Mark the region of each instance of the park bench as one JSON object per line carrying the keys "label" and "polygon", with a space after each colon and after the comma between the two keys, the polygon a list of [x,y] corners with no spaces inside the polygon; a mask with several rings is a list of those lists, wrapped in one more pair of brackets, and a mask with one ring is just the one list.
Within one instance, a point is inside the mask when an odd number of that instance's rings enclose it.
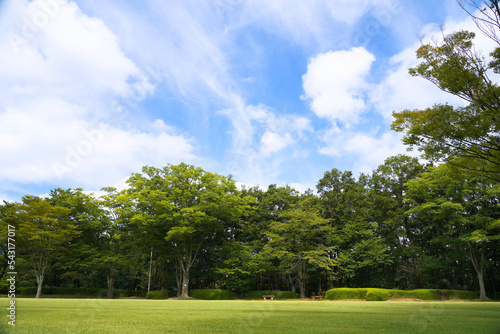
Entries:
{"label": "park bench", "polygon": [[314,300],[322,300],[323,298],[323,296],[312,296],[311,298]]}
{"label": "park bench", "polygon": [[270,299],[270,300],[274,300],[275,296],[273,295],[263,295],[263,299],[265,300]]}

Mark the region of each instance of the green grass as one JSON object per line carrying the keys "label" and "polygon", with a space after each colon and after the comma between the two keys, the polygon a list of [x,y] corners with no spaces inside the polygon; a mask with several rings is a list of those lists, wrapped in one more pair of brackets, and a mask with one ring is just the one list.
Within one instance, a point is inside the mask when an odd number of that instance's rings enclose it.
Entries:
{"label": "green grass", "polygon": [[[14,333],[193,333],[441,333],[500,333],[500,303],[490,302],[417,302],[315,301],[241,301],[170,300],[92,299],[31,299],[17,298],[16,303],[16,327]],[[9,300],[3,297],[0,301],[0,326],[7,327],[6,308]]]}

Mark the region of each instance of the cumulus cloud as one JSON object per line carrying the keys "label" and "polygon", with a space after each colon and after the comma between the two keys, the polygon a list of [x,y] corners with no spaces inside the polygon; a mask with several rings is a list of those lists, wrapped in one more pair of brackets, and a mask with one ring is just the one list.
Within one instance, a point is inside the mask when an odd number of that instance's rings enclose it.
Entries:
{"label": "cumulus cloud", "polygon": [[117,101],[121,104],[134,103],[153,93],[155,88],[146,75],[120,48],[118,37],[110,30],[102,20],[85,15],[75,3],[63,0],[8,3],[2,16],[10,18],[4,22],[8,34],[2,34],[0,41],[0,147],[0,180],[5,188],[13,188],[15,183],[59,184],[63,182],[73,186],[94,187],[105,186],[114,180],[137,170],[144,164],[163,164],[195,159],[194,140],[170,127],[161,120],[152,121],[142,120],[124,110],[123,106],[112,105],[111,101]]}
{"label": "cumulus cloud", "polygon": [[328,119],[334,122],[339,122],[348,126],[357,123],[360,114],[366,110],[365,96],[367,88],[370,87],[366,80],[375,57],[364,48],[360,47],[344,51],[329,52],[320,54],[311,59],[307,67],[307,71],[303,76],[304,98],[309,101],[311,110],[319,117]]}

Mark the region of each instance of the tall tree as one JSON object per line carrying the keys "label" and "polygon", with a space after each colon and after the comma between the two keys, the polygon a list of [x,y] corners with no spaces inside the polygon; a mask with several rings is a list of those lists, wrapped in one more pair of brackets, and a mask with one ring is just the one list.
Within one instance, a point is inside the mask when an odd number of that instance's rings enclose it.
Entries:
{"label": "tall tree", "polygon": [[379,265],[383,265],[387,260],[387,248],[382,244],[382,239],[375,234],[375,224],[370,219],[367,201],[367,181],[365,176],[360,177],[360,180],[356,180],[350,171],[342,172],[334,168],[330,171],[325,172],[324,177],[316,184],[321,203],[321,217],[328,219],[332,232],[328,246],[331,246],[330,258],[334,260],[334,270],[329,279],[330,288],[333,287],[333,281],[342,282],[344,286],[362,271],[369,268],[373,269]]}
{"label": "tall tree", "polygon": [[407,182],[415,178],[425,170],[418,159],[403,155],[398,155],[389,158],[373,172],[369,182],[369,191],[367,195],[367,204],[370,208],[369,212],[370,220],[376,223],[376,233],[390,249],[392,265],[384,268],[385,286],[390,287],[399,285],[406,288],[413,284],[418,265],[415,259],[419,251],[415,238],[416,228],[405,213],[410,208],[405,198],[407,190]]}
{"label": "tall tree", "polygon": [[308,266],[314,266],[322,268],[326,270],[330,270],[334,260],[329,259],[327,243],[325,239],[330,236],[330,228],[327,219],[321,218],[319,214],[317,198],[310,194],[306,194],[297,205],[286,211],[280,214],[281,221],[275,221],[271,223],[270,230],[266,233],[269,240],[266,247],[269,254],[280,259],[288,265],[295,274],[299,284],[300,297],[305,299],[306,293],[306,286],[308,275]]}
{"label": "tall tree", "polygon": [[190,271],[193,266],[202,247],[214,240],[217,234],[224,233],[231,224],[238,220],[248,207],[246,198],[241,197],[236,188],[235,183],[231,178],[204,171],[203,169],[181,163],[177,165],[169,165],[163,168],[143,167],[143,174],[135,174],[127,181],[130,187],[128,191],[137,213],[131,219],[147,231],[153,232],[168,244],[175,257],[179,270],[181,286],[180,298],[188,298]]}
{"label": "tall tree", "polygon": [[430,244],[441,244],[440,254],[443,258],[452,251],[459,252],[466,249],[477,276],[481,299],[487,299],[484,281],[484,268],[488,260],[485,256],[487,249],[495,242],[500,239],[500,215],[498,208],[500,203],[498,198],[499,192],[498,184],[493,183],[482,177],[454,168],[447,163],[436,168],[429,168],[428,172],[417,179],[408,182],[408,199],[412,201],[412,208],[407,212],[414,219],[418,220],[423,233],[427,233]]}
{"label": "tall tree", "polygon": [[53,260],[57,259],[67,246],[69,242],[79,234],[77,227],[68,218],[70,210],[66,208],[52,205],[47,201],[41,198],[33,196],[25,196],[18,205],[17,218],[17,239],[23,256],[35,272],[38,287],[37,289],[36,298],[40,297],[45,276],[47,271]]}

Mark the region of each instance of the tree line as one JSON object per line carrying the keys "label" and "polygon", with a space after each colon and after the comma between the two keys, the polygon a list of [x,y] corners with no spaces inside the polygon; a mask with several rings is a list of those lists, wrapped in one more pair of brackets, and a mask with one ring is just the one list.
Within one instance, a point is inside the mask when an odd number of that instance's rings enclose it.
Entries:
{"label": "tree line", "polygon": [[[149,282],[152,290],[176,290],[179,297],[186,298],[191,288],[224,288],[239,292],[259,290],[279,290],[296,291],[303,297],[335,287],[352,287],[470,289],[479,291],[482,299],[496,294],[500,280],[498,276],[500,264],[498,239],[500,218],[499,201],[500,185],[488,178],[448,164],[423,166],[416,158],[400,155],[388,159],[370,174],[355,178],[350,171],[328,170],[317,183],[316,191],[299,192],[289,186],[270,185],[266,190],[258,187],[238,189],[234,180],[187,164],[171,165],[162,168],[148,167],[129,177],[125,191],[105,187],[105,195],[98,197],[78,189],[54,189],[47,198],[26,195],[19,204],[4,202],[0,209],[3,230],[8,224],[16,226],[18,272],[23,285],[32,286],[36,283],[40,297],[42,285],[69,287],[108,287],[108,297],[112,297],[114,288],[146,290]],[[6,243],[3,237],[1,275],[8,273]],[[151,282],[148,274],[152,258]]]}

